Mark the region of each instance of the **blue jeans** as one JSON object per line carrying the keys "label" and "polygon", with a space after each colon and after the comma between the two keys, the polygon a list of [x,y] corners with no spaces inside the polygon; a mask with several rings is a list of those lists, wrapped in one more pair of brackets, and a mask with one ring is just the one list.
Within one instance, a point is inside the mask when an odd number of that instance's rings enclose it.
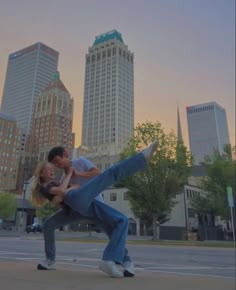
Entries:
{"label": "blue jeans", "polygon": [[69,211],[69,214],[66,210],[62,209],[60,209],[55,213],[51,216],[46,219],[43,225],[44,243],[46,258],[52,261],[55,261],[56,255],[55,234],[55,229],[57,229],[66,225],[77,222],[80,223],[83,218],[80,214],[72,210]]}
{"label": "blue jeans", "polygon": [[88,181],[87,183],[76,189],[72,189],[65,195],[64,202],[77,212],[78,212],[84,216],[90,215],[90,207],[95,197],[108,187],[117,182],[124,177],[130,176],[131,175],[146,168],[147,166],[147,162],[142,152],[137,154],[114,165],[110,167],[100,174]]}
{"label": "blue jeans", "polygon": [[[71,209],[68,214],[64,209],[61,209],[45,220],[43,228],[44,238],[44,243],[46,258],[52,261],[55,261],[56,257],[55,231],[57,229],[63,226],[73,223],[82,223],[80,222],[86,218]],[[101,212],[97,218],[95,211],[94,213],[94,217],[95,221],[91,220],[91,221],[96,223],[107,235],[111,240],[113,232],[113,228],[116,227],[116,222],[118,222],[124,218],[124,221],[127,220],[125,216],[121,214],[115,216],[119,218],[115,222],[113,218],[113,224],[105,222],[99,219],[99,216],[101,219]],[[131,260],[128,255],[128,251],[129,250],[125,249],[124,257],[122,263],[126,261],[130,261]],[[105,257],[108,256],[107,255],[104,251],[103,259],[109,259]],[[111,251],[113,247],[108,247],[107,252]],[[119,224],[126,224],[123,221]]]}
{"label": "blue jeans", "polygon": [[110,237],[110,241],[104,251],[103,258],[105,260],[111,260],[119,263],[123,263],[125,259],[125,245],[128,232],[128,219],[121,213],[109,206],[95,199],[94,198],[109,186],[118,181],[123,177],[126,177],[132,175],[138,171],[145,169],[147,166],[147,162],[142,152],[134,155],[134,156],[120,162],[109,168],[83,185],[79,188],[70,190],[66,195],[64,201],[70,208],[86,217],[94,219],[99,223],[107,227],[108,235]]}

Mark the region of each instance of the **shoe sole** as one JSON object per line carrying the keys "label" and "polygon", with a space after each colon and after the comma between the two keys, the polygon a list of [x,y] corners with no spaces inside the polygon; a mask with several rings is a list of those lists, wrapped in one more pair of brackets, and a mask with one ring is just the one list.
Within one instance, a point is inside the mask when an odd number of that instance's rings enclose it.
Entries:
{"label": "shoe sole", "polygon": [[135,274],[130,272],[127,270],[126,269],[123,273],[125,278],[126,277],[134,277],[135,275]]}
{"label": "shoe sole", "polygon": [[38,270],[56,270],[56,268],[47,268],[43,266],[40,264],[38,264],[37,267]]}
{"label": "shoe sole", "polygon": [[158,140],[154,141],[152,150],[151,151],[151,158],[153,156],[155,152],[158,147],[158,141],[156,141]]}
{"label": "shoe sole", "polygon": [[123,278],[124,276],[124,275],[122,272],[121,275],[114,275],[107,266],[103,265],[99,265],[99,270],[100,270],[105,273],[114,278]]}

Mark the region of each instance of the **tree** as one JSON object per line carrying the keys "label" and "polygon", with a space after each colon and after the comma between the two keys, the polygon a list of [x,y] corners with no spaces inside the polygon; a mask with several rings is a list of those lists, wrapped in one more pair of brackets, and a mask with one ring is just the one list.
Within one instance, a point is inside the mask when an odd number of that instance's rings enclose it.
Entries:
{"label": "tree", "polygon": [[235,169],[236,161],[233,157],[235,156],[235,145],[232,149],[229,144],[227,145],[223,154],[221,155],[216,151],[213,158],[207,157],[205,160],[205,164],[207,171],[207,175],[202,182],[202,186],[210,202],[210,204],[215,213],[220,216],[225,220],[230,220],[230,213],[227,200],[227,186],[233,187],[232,188],[233,193],[235,201]]}
{"label": "tree", "polygon": [[212,218],[213,217],[215,213],[213,208],[207,195],[203,194],[202,195],[195,197],[192,199],[191,204],[192,208],[194,209],[198,216],[199,225],[203,227],[203,229],[206,241],[208,238],[208,233],[207,229],[208,223],[208,218],[209,214]]}
{"label": "tree", "polygon": [[151,218],[153,227],[153,239],[156,240],[158,238],[157,225],[162,223],[168,220],[172,209],[175,204],[174,199],[183,187],[190,173],[191,155],[182,143],[177,141],[176,135],[172,132],[166,134],[164,130],[159,122],[147,122],[139,125],[135,129],[134,136],[128,143],[128,145],[121,154],[121,159],[134,155],[136,152],[141,150],[153,141],[158,140],[159,146],[147,169],[123,180],[120,185],[127,187],[128,191],[128,197],[134,214],[141,219],[145,217],[145,219]]}
{"label": "tree", "polygon": [[0,194],[0,218],[3,219],[8,219],[12,217],[16,212],[17,208],[17,204],[16,197],[11,193],[5,192]]}
{"label": "tree", "polygon": [[50,202],[47,203],[47,204],[42,207],[40,207],[36,208],[36,216],[43,221],[48,217],[58,210],[58,206],[57,206]]}

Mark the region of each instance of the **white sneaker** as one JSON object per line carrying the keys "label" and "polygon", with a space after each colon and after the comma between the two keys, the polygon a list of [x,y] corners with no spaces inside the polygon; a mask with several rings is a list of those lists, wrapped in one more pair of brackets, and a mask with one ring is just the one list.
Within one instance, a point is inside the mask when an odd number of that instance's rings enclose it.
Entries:
{"label": "white sneaker", "polygon": [[55,261],[52,261],[48,259],[47,259],[43,261],[38,264],[37,267],[38,270],[54,270],[56,269],[55,265]]}
{"label": "white sneaker", "polygon": [[135,274],[135,270],[134,263],[131,261],[127,261],[123,263],[124,271],[124,277],[133,277]]}
{"label": "white sneaker", "polygon": [[154,154],[156,150],[158,145],[158,141],[156,139],[155,141],[148,146],[148,147],[143,150],[142,151],[142,152],[144,156],[147,161],[147,162],[151,159]]}
{"label": "white sneaker", "polygon": [[112,261],[107,261],[103,260],[100,262],[99,269],[102,271],[112,277],[117,278],[123,278],[124,276],[124,274],[117,268],[116,264]]}

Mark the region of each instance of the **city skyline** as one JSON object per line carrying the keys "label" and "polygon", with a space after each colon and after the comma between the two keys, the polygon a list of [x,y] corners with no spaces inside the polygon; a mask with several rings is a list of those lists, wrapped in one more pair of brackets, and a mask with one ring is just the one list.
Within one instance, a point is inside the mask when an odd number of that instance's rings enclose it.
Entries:
{"label": "city skyline", "polygon": [[1,38],[0,47],[0,102],[2,96],[8,56],[13,52],[40,41],[59,52],[59,70],[64,83],[73,97],[75,102],[73,127],[76,134],[76,147],[80,144],[81,139],[84,79],[85,75],[85,58],[87,49],[93,42],[95,36],[114,29],[119,30],[135,57],[134,69],[135,105],[135,124],[147,121],[160,121],[167,130],[173,129],[177,134],[177,102],[180,110],[184,141],[188,146],[187,125],[187,119],[185,107],[215,101],[225,108],[227,113],[231,144],[235,144],[235,33],[235,2],[230,0],[226,2],[217,0],[195,1],[180,0],[176,1],[118,1],[71,1],[69,6],[65,0],[58,1],[52,0],[38,3],[27,0],[18,1],[0,1],[0,34]]}

